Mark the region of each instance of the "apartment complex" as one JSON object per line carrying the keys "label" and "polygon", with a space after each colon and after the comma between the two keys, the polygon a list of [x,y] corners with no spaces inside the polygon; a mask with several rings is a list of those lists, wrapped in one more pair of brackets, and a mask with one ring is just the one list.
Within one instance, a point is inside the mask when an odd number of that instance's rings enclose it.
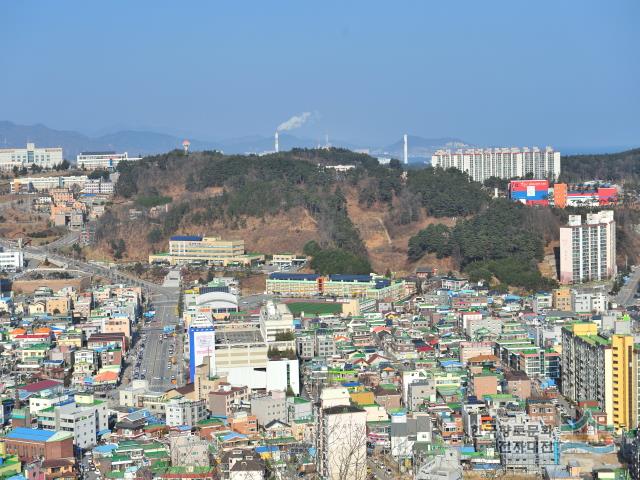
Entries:
{"label": "apartment complex", "polygon": [[36,147],[34,143],[27,143],[26,148],[10,148],[0,149],[0,170],[11,170],[15,167],[20,168],[28,168],[34,165],[44,169],[50,169],[63,162],[63,148],[42,148]]}
{"label": "apartment complex", "polygon": [[346,298],[353,297],[364,297],[379,300],[389,299],[396,301],[408,296],[405,283],[401,281],[394,281],[373,274],[369,275],[350,275],[334,274],[326,276],[314,274],[282,273],[275,272],[269,275],[266,281],[266,289],[268,294],[297,297],[304,297],[327,296]]}
{"label": "apartment complex", "polygon": [[76,162],[78,167],[86,170],[105,169],[114,170],[121,161],[137,161],[141,159],[141,157],[129,157],[127,152],[121,153],[117,153],[113,151],[106,151],[102,152],[83,152],[76,156]]}
{"label": "apartment complex", "polygon": [[169,243],[169,253],[164,253],[149,255],[149,263],[167,263],[174,265],[193,263],[199,262],[203,263],[223,266],[240,265],[245,266],[264,261],[264,255],[249,254],[245,253],[244,240],[223,240],[219,237],[207,237],[192,235],[181,235],[171,237]]}
{"label": "apartment complex", "polygon": [[627,429],[636,428],[638,421],[638,379],[637,368],[638,356],[634,347],[633,336],[629,335],[614,334],[607,338],[597,333],[597,324],[590,322],[579,322],[564,327],[562,333],[562,394],[574,402],[589,401],[596,401],[607,417],[607,423],[619,429]]}
{"label": "apartment complex", "polygon": [[561,154],[550,147],[543,149],[537,147],[525,148],[500,148],[459,150],[455,151],[447,150],[439,150],[432,156],[431,165],[435,168],[454,168],[467,173],[475,181],[482,182],[491,177],[508,179],[530,175],[539,179],[548,178],[555,179],[559,177],[561,169]]}
{"label": "apartment complex", "polygon": [[616,236],[614,214],[612,210],[599,211],[601,212],[587,214],[585,223],[580,215],[569,215],[568,226],[560,228],[560,282],[566,284],[605,280],[616,275]]}
{"label": "apartment complex", "polygon": [[608,424],[613,424],[613,390],[611,344],[610,340],[599,335],[596,323],[586,322],[580,322],[563,327],[562,334],[562,366],[561,370],[562,380],[562,394],[574,402],[590,400],[598,402],[600,407],[607,415]]}

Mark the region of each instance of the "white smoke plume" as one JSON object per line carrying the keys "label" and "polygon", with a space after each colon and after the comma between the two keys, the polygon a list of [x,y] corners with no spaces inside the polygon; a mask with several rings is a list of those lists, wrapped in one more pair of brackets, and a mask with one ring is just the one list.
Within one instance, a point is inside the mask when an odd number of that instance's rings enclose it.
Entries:
{"label": "white smoke plume", "polygon": [[293,116],[286,121],[281,124],[277,127],[277,131],[287,131],[295,129],[301,127],[311,116],[311,112],[303,112],[302,114]]}

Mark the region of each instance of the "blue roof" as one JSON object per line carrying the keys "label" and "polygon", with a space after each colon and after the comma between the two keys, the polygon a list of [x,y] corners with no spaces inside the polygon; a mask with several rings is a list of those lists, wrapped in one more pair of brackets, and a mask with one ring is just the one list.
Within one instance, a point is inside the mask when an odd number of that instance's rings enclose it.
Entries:
{"label": "blue roof", "polygon": [[346,282],[362,282],[367,283],[371,281],[371,275],[357,275],[337,274],[333,274],[328,276],[330,281]]}
{"label": "blue roof", "polygon": [[269,278],[276,280],[307,280],[314,281],[318,279],[320,275],[314,274],[288,273],[279,272],[275,272],[270,274]]}
{"label": "blue roof", "polygon": [[172,241],[202,241],[202,237],[201,236],[191,235],[179,235],[170,237],[171,242]]}
{"label": "blue roof", "polygon": [[38,429],[34,429],[22,427],[16,427],[10,432],[6,436],[7,438],[14,439],[21,439],[33,441],[38,442],[46,442],[50,438],[56,434],[56,431],[50,430]]}
{"label": "blue roof", "polygon": [[241,439],[248,438],[247,435],[242,434],[235,432],[230,432],[222,437],[223,440],[226,441],[238,438]]}
{"label": "blue roof", "polygon": [[93,448],[94,451],[100,453],[109,453],[118,448],[118,445],[114,444],[106,444],[104,445],[99,445]]}
{"label": "blue roof", "polygon": [[277,452],[280,450],[277,446],[257,446],[255,449],[257,453]]}

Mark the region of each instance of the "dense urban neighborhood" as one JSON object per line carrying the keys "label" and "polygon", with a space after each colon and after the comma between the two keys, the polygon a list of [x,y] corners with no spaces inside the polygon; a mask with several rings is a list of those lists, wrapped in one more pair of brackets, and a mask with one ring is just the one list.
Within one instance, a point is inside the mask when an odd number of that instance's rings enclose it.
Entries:
{"label": "dense urban neighborhood", "polygon": [[160,0],[60,1],[0,1],[0,224],[0,480],[640,480],[640,0],[440,1],[174,1]]}
{"label": "dense urban neighborhood", "polygon": [[[166,222],[176,207],[168,201],[122,204],[132,170],[155,167],[155,161],[111,152],[82,153],[76,160],[78,175],[45,162],[41,170],[33,168],[51,149],[28,148],[1,152],[4,170],[14,172],[4,196],[4,213],[48,224],[48,236],[13,234],[2,239],[0,296],[2,389],[1,475],[5,478],[48,479],[260,479],[275,478],[378,479],[406,478],[455,480],[480,475],[535,475],[547,478],[638,478],[640,470],[640,349],[637,338],[639,268],[619,263],[616,215],[633,205],[623,187],[603,180],[570,185],[553,179],[562,175],[560,154],[550,149],[438,151],[424,175],[462,175],[470,190],[482,196],[496,215],[568,210],[554,234],[555,254],[530,256],[553,268],[534,285],[508,279],[512,274],[499,251],[456,270],[442,271],[439,260],[470,241],[450,225],[418,231],[406,248],[412,271],[374,273],[359,250],[344,244],[309,241],[296,253],[248,251],[243,239],[227,239],[213,231],[160,230],[146,262],[128,261],[130,239],[116,241],[104,232],[105,218],[124,205],[126,221],[141,224],[153,219]],[[364,166],[357,162],[309,166],[339,185],[347,176],[382,168],[382,177],[398,165]],[[92,247],[107,241],[110,259],[91,260]],[[513,255],[526,261],[523,240],[512,237]],[[399,176],[401,184],[425,180],[406,170]],[[189,143],[172,156],[190,163]],[[326,150],[323,156],[344,159],[344,152]],[[19,169],[39,170],[34,177],[21,176]],[[519,177],[552,172],[545,179]],[[211,159],[215,168],[233,160]],[[489,242],[486,250],[503,248]]]}

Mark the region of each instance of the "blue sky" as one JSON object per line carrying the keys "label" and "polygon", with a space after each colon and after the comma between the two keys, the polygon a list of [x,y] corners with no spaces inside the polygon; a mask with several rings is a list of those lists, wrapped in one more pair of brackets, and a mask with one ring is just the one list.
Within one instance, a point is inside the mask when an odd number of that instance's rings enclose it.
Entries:
{"label": "blue sky", "polygon": [[403,132],[428,137],[452,136],[483,145],[547,144],[556,146],[595,147],[640,145],[640,4],[637,0],[441,1],[188,1],[84,1],[40,2],[25,0],[6,0],[0,3],[0,119],[96,133],[125,128],[149,129],[211,140],[254,134],[269,134],[288,117],[305,111],[314,112],[311,120],[295,134],[317,138],[325,134],[354,142],[382,145],[398,140]]}

